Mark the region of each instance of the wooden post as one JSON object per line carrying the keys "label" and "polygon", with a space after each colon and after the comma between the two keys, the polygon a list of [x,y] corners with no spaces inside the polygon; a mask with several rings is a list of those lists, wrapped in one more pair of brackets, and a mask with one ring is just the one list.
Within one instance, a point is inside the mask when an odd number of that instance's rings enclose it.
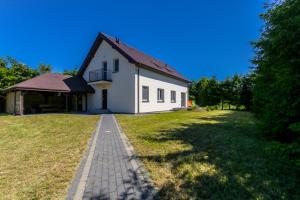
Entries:
{"label": "wooden post", "polygon": [[66,112],[68,112],[68,94],[66,92]]}
{"label": "wooden post", "polygon": [[24,113],[24,95],[23,91],[20,91],[20,115],[23,115]]}
{"label": "wooden post", "polygon": [[75,112],[78,112],[78,94],[75,94]]}
{"label": "wooden post", "polygon": [[85,110],[87,113],[88,109],[88,103],[87,94],[85,94]]}
{"label": "wooden post", "polygon": [[16,115],[16,102],[17,100],[16,97],[17,99],[16,94],[17,92],[15,90],[14,95],[14,115]]}

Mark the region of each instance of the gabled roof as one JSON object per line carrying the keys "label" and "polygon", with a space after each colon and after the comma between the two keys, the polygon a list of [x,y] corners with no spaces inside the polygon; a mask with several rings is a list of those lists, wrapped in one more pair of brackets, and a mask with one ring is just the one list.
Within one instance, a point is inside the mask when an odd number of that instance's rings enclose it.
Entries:
{"label": "gabled roof", "polygon": [[137,65],[163,74],[186,82],[191,82],[173,68],[169,65],[144,53],[136,49],[129,46],[124,43],[109,36],[103,33],[99,33],[91,48],[80,69],[78,75],[82,75],[88,66],[95,54],[98,48],[104,39],[107,43],[108,43],[115,49],[132,63]]}
{"label": "gabled roof", "polygon": [[26,90],[39,91],[60,92],[64,92],[68,93],[75,92],[88,92],[93,93],[94,89],[86,83],[86,81],[81,77],[77,77],[79,76],[74,77],[67,75],[46,73],[48,74],[43,74],[17,84],[5,89],[4,91],[17,90]]}

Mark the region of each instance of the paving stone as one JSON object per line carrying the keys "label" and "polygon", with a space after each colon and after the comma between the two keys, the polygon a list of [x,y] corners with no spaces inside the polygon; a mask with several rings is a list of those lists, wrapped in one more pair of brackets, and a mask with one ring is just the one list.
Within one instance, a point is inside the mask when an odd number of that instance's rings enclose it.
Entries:
{"label": "paving stone", "polygon": [[100,117],[102,117],[102,122],[100,126],[100,131],[96,143],[95,150],[92,161],[83,196],[86,199],[142,199],[151,199],[154,197],[147,194],[151,192],[151,187],[149,182],[145,181],[144,174],[144,170],[133,170],[132,161],[136,157],[129,156],[127,148],[119,131],[118,126],[115,122],[113,115],[105,114]]}

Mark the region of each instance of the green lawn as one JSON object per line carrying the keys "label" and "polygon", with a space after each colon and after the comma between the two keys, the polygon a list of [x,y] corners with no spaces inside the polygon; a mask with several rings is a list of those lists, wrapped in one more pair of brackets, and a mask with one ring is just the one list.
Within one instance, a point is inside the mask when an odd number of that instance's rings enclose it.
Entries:
{"label": "green lawn", "polygon": [[93,131],[96,127],[99,116],[59,114],[52,114],[48,115],[16,116],[0,115],[0,199],[64,199],[69,184],[74,174]]}
{"label": "green lawn", "polygon": [[272,155],[268,155],[266,149],[272,143],[261,136],[256,129],[255,123],[252,115],[246,112],[222,111],[214,111],[210,112],[202,111],[181,111],[168,113],[139,116],[119,115],[117,117],[124,131],[127,135],[150,173],[155,184],[158,188],[162,199],[186,199],[190,198],[201,199],[300,199],[299,169],[294,166],[289,162]]}

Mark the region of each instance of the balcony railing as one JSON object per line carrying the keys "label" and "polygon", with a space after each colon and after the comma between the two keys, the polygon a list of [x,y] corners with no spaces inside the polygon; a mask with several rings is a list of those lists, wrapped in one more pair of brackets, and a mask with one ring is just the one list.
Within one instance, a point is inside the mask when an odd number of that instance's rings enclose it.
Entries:
{"label": "balcony railing", "polygon": [[89,72],[89,82],[106,81],[110,81],[111,83],[112,79],[112,71],[108,69],[109,70],[100,69],[98,70],[94,70]]}

